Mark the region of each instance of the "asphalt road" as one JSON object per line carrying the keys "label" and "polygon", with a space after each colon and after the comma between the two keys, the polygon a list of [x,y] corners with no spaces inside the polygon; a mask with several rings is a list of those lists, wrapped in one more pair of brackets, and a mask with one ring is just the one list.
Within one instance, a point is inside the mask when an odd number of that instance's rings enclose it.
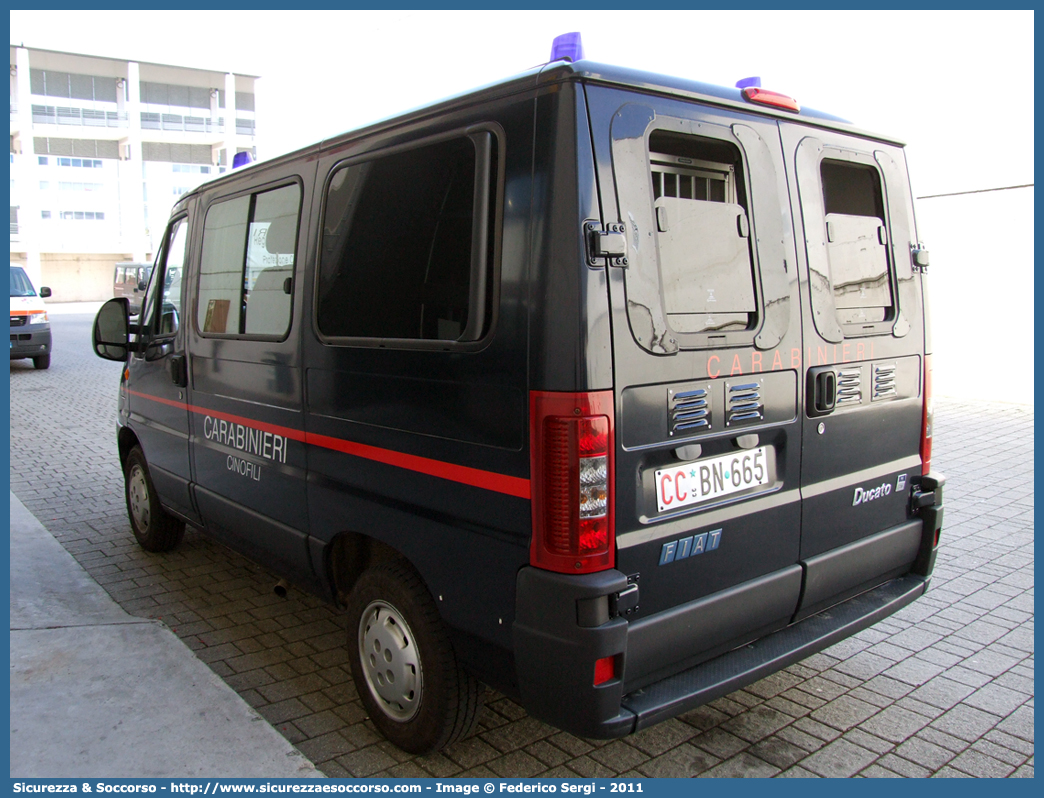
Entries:
{"label": "asphalt road", "polygon": [[114,430],[119,364],[99,360],[90,351],[91,314],[59,313],[51,315],[55,343],[51,369],[37,372],[29,361],[11,361],[11,489],[118,604],[134,616],[159,619],[281,733],[329,776],[607,777],[760,776],[1034,776],[1034,646],[1033,407],[937,400],[934,466],[948,476],[943,546],[929,593],[893,617],[828,650],[709,705],[625,739],[610,742],[579,739],[530,718],[515,702],[490,691],[478,734],[439,754],[416,758],[383,741],[366,716],[348,670],[342,614],[299,590],[282,600],[271,592],[277,577],[191,528],[178,550],[162,555],[145,553],[135,544],[126,518]]}

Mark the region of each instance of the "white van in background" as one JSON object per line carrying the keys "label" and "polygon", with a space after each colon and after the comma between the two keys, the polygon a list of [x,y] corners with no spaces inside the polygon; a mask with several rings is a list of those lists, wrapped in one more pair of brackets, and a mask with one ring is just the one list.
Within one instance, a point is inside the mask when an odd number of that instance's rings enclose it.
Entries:
{"label": "white van in background", "polygon": [[29,277],[21,266],[11,263],[10,268],[11,299],[10,304],[10,347],[11,359],[32,358],[35,369],[45,369],[49,367],[52,341],[49,321],[43,299],[52,296],[49,287],[41,287],[38,292]]}

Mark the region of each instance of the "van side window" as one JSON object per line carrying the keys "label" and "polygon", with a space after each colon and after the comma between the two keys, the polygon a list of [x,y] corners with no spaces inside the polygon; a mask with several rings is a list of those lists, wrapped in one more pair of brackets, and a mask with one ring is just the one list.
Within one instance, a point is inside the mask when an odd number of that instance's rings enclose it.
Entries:
{"label": "van side window", "polygon": [[175,221],[168,231],[158,260],[159,266],[155,271],[143,303],[144,323],[145,328],[153,328],[153,322],[156,317],[156,294],[159,293],[159,316],[153,334],[163,336],[176,334],[180,325],[182,276],[184,271],[188,225],[186,217]]}
{"label": "van side window", "polygon": [[893,302],[887,250],[887,237],[880,176],[874,166],[824,159],[820,166],[825,214],[827,250],[835,306],[839,323],[880,322],[891,318]]}
{"label": "van side window", "polygon": [[653,130],[649,144],[658,250],[665,311],[669,326],[678,333],[707,333],[716,331],[753,329],[758,319],[750,243],[750,229],[741,186],[741,159],[737,148],[726,142]]}
{"label": "van side window", "polygon": [[317,322],[320,333],[328,337],[464,341],[480,339],[484,326],[487,247],[485,233],[490,211],[488,196],[489,152],[494,137],[485,132],[474,136],[453,138],[342,167],[333,172],[326,191],[318,287]]}
{"label": "van side window", "polygon": [[197,325],[202,334],[284,337],[291,325],[292,293],[301,191],[297,183],[272,190],[214,203],[208,210],[204,226],[197,311]]}

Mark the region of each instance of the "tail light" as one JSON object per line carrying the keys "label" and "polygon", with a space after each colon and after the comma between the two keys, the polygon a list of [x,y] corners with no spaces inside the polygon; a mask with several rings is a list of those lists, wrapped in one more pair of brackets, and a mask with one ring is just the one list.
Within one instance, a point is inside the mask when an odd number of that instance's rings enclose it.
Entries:
{"label": "tail light", "polygon": [[924,359],[924,399],[922,415],[922,428],[920,450],[922,462],[922,475],[929,474],[932,452],[932,432],[934,413],[932,394],[932,355],[926,355]]}
{"label": "tail light", "polygon": [[530,417],[533,531],[530,559],[533,566],[562,573],[588,573],[612,568],[614,564],[615,540],[613,520],[614,429],[613,392],[557,393],[533,391],[530,396]]}

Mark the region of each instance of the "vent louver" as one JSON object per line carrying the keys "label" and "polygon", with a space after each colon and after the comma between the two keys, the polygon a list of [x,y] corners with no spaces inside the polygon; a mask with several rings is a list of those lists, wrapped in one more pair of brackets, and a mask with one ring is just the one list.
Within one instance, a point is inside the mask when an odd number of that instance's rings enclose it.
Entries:
{"label": "vent louver", "polygon": [[875,364],[873,367],[873,388],[872,401],[876,401],[897,396],[896,383],[896,363],[888,364]]}
{"label": "vent louver", "polygon": [[760,393],[760,386],[757,382],[728,386],[726,422],[727,426],[742,422],[762,419],[764,407]]}
{"label": "vent louver", "polygon": [[679,392],[669,391],[669,423],[671,435],[684,434],[690,434],[697,431],[711,429],[711,416],[708,390],[703,388]]}
{"label": "vent louver", "polygon": [[861,382],[861,369],[850,369],[848,370],[838,370],[837,375],[838,383],[836,405],[858,404],[862,401]]}
{"label": "vent louver", "polygon": [[25,326],[27,320],[27,316],[21,315],[10,315],[10,326],[13,327],[21,326]]}

